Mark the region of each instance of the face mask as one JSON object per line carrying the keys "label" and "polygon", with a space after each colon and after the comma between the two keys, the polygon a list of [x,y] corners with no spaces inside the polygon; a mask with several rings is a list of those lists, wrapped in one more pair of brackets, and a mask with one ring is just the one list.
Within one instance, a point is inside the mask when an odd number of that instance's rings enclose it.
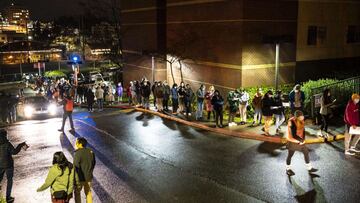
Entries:
{"label": "face mask", "polygon": [[355,99],[354,101],[356,104],[359,103],[359,99]]}
{"label": "face mask", "polygon": [[300,90],[295,90],[296,93],[300,92],[298,91]]}
{"label": "face mask", "polygon": [[301,121],[305,120],[304,119],[304,116],[300,116],[299,119]]}

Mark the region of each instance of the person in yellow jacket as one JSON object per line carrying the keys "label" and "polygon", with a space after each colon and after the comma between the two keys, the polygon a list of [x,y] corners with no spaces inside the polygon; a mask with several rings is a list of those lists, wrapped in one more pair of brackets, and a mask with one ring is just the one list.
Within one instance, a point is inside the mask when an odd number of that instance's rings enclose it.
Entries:
{"label": "person in yellow jacket", "polygon": [[72,197],[74,185],[74,168],[72,164],[67,160],[63,152],[55,152],[53,158],[53,164],[49,171],[46,179],[42,186],[37,189],[37,193],[43,191],[50,187],[51,199],[53,203],[68,203]]}

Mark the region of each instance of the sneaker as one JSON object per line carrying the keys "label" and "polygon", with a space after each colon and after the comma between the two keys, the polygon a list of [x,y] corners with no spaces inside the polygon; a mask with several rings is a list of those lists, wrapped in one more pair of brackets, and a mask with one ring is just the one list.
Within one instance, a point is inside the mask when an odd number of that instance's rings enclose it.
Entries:
{"label": "sneaker", "polygon": [[317,133],[317,136],[321,137],[325,136],[323,135],[321,130],[320,129]]}
{"label": "sneaker", "polygon": [[287,169],[286,172],[287,175],[290,176],[294,176],[295,174],[295,172],[293,170],[289,169]]}
{"label": "sneaker", "polygon": [[356,153],[360,153],[360,150],[356,149],[355,147],[351,147],[350,150],[351,151]]}
{"label": "sneaker", "polygon": [[64,132],[64,129],[58,129],[59,132]]}
{"label": "sneaker", "polygon": [[318,171],[318,169],[312,168],[311,169],[307,171],[310,173],[314,173]]}
{"label": "sneaker", "polygon": [[355,153],[350,151],[346,151],[345,154],[346,155],[354,156],[355,154]]}
{"label": "sneaker", "polygon": [[6,202],[9,203],[10,203],[14,202],[15,198],[13,197],[8,197],[10,198],[6,198]]}
{"label": "sneaker", "polygon": [[279,134],[281,131],[279,127],[277,130],[276,128],[276,134]]}
{"label": "sneaker", "polygon": [[265,128],[264,127],[260,130],[264,132],[265,132]]}

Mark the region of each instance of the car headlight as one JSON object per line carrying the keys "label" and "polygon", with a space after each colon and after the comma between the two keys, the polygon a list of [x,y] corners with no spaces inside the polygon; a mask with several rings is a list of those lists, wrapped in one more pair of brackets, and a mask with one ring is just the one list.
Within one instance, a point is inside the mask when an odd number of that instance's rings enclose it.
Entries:
{"label": "car headlight", "polygon": [[57,111],[57,108],[55,104],[51,104],[48,106],[48,110],[50,114],[51,115],[55,115]]}
{"label": "car headlight", "polygon": [[33,115],[34,109],[33,107],[29,106],[25,106],[24,110],[25,116],[26,117],[31,117]]}

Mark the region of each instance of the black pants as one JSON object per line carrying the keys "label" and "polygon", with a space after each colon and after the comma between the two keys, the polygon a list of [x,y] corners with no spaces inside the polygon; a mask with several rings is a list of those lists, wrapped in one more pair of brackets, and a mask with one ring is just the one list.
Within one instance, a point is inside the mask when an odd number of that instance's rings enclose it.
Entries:
{"label": "black pants", "polygon": [[163,107],[167,112],[168,110],[168,103],[169,99],[167,98],[165,99],[164,97],[163,102]]}
{"label": "black pants", "polygon": [[62,125],[61,129],[64,130],[64,128],[67,117],[69,117],[71,128],[72,129],[74,129],[74,126],[72,116],[72,112],[68,111],[65,111],[63,115],[63,118]]}
{"label": "black pants", "polygon": [[187,114],[191,113],[191,101],[186,99],[185,102],[186,115],[189,115]]}
{"label": "black pants", "polygon": [[310,163],[309,155],[309,151],[306,145],[301,145],[296,143],[288,142],[287,146],[288,150],[288,154],[286,162],[287,165],[289,165],[291,164],[291,160],[295,152],[295,151],[299,151],[303,153],[305,161],[307,164]]}
{"label": "black pants", "polygon": [[176,113],[178,109],[178,99],[172,99],[172,101],[173,113]]}
{"label": "black pants", "polygon": [[215,111],[208,111],[207,114],[208,112],[207,117],[207,118],[209,121],[211,117],[211,113],[213,113],[214,120],[215,118]]}
{"label": "black pants", "polygon": [[93,111],[93,102],[89,102],[87,103],[88,105],[88,111]]}
{"label": "black pants", "polygon": [[6,172],[7,181],[6,198],[7,199],[9,199],[11,196],[12,188],[13,184],[13,180],[14,168],[12,167],[8,168],[0,168],[0,183],[2,182],[4,175]]}
{"label": "black pants", "polygon": [[223,111],[222,109],[219,109],[215,110],[215,116],[216,124],[218,127],[219,123],[219,119],[220,121],[220,125],[223,125]]}
{"label": "black pants", "polygon": [[330,120],[329,115],[321,115],[322,119],[321,130],[325,131],[326,133],[328,130],[328,128],[329,118]]}

